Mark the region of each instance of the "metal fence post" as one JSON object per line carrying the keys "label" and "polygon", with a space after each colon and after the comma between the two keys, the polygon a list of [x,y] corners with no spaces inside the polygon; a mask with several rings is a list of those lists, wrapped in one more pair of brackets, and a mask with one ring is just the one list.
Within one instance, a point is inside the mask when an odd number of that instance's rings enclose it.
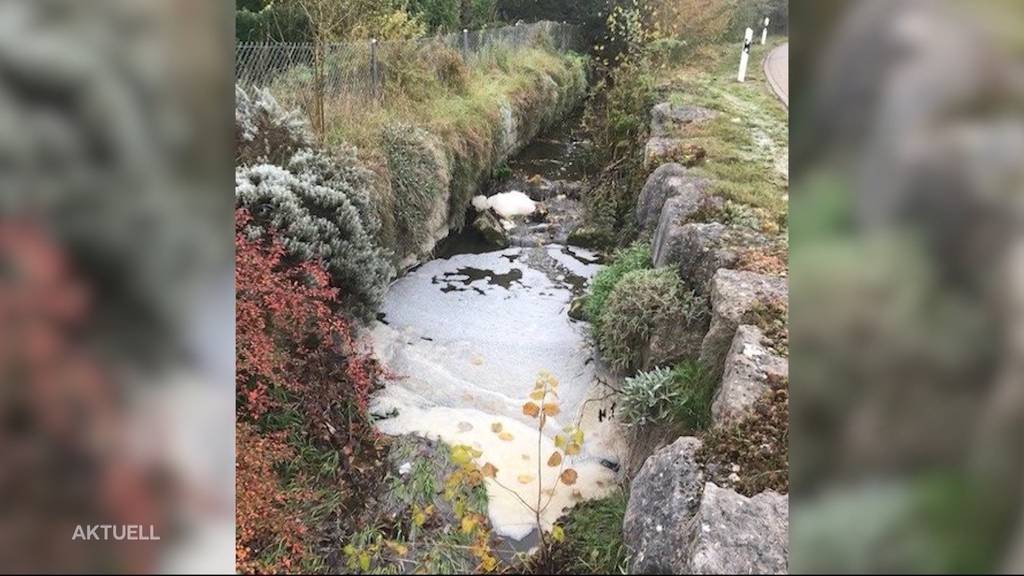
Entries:
{"label": "metal fence post", "polygon": [[378,57],[378,40],[375,38],[370,41],[370,61],[371,83],[371,93],[373,98],[375,99],[379,98],[379,80]]}

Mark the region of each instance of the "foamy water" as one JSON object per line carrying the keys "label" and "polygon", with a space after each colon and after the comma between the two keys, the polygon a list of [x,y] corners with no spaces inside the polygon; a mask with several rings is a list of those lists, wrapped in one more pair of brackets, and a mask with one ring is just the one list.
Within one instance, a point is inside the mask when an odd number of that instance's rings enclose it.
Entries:
{"label": "foamy water", "polygon": [[[376,323],[372,332],[376,353],[397,377],[373,398],[372,412],[390,416],[377,423],[382,432],[393,435],[412,433],[440,439],[452,445],[465,444],[482,452],[477,464],[492,463],[498,470],[495,480],[487,480],[490,519],[497,534],[521,540],[535,528],[534,512],[519,499],[535,507],[541,489],[542,523],[546,530],[566,509],[581,500],[603,496],[614,487],[616,473],[600,462],[619,462],[623,445],[617,426],[611,420],[598,421],[597,414],[606,405],[588,400],[606,393],[598,382],[599,370],[586,335],[586,324],[571,321],[565,313],[573,296],[599,268],[586,250],[563,251],[561,245],[530,249],[515,248],[482,254],[465,254],[428,262],[400,279],[389,290],[383,310],[385,321]],[[536,420],[522,414],[522,407],[542,370],[557,378],[561,413],[549,419],[539,439]],[[565,466],[577,470],[578,481],[570,487],[556,481],[562,467],[547,467],[546,462],[554,448],[553,437],[565,426],[580,423],[586,437],[581,454],[566,458]],[[538,475],[538,438],[542,463]]]}

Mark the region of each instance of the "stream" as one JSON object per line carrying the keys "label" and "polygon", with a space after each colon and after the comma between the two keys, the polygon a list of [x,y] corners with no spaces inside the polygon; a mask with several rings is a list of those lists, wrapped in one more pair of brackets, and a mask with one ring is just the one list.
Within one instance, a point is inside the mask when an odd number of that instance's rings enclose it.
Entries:
{"label": "stream", "polygon": [[[490,519],[495,533],[521,551],[537,543],[535,514],[520,501],[537,502],[539,489],[550,502],[540,517],[545,530],[569,507],[581,500],[603,497],[616,486],[618,463],[625,453],[624,439],[613,416],[614,406],[606,397],[616,380],[599,361],[585,323],[568,318],[571,299],[582,294],[601,265],[597,253],[565,244],[565,236],[578,221],[580,212],[576,199],[583,176],[580,157],[584,147],[577,114],[537,138],[508,164],[507,176],[487,187],[487,195],[518,189],[543,202],[549,212],[544,222],[518,220],[510,232],[512,247],[495,251],[470,231],[448,238],[435,252],[437,257],[409,271],[392,284],[371,333],[376,353],[394,376],[372,400],[371,410],[379,419],[376,426],[386,435],[417,434],[475,448],[481,452],[477,464],[492,463],[498,470],[495,480],[487,479]],[[554,448],[554,434],[575,423],[586,433],[582,453],[566,458],[579,477],[573,487],[558,482],[559,468],[543,465],[538,479],[538,455],[545,463]],[[536,421],[522,413],[538,374],[547,371],[557,379],[560,413],[549,419],[539,439]]]}

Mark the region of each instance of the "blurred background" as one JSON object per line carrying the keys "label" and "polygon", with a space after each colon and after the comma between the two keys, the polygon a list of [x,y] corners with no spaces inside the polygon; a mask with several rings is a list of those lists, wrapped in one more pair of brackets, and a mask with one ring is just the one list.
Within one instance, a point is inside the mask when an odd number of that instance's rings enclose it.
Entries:
{"label": "blurred background", "polygon": [[[233,397],[232,112],[233,1],[161,0],[136,1],[8,0],[0,2],[0,572],[233,572]],[[107,539],[84,541],[73,536],[99,524],[119,527]],[[127,526],[141,526],[130,533],[159,540],[124,540]]]}
{"label": "blurred background", "polygon": [[1024,61],[1024,3],[1001,1],[968,2],[791,0],[791,345],[791,570],[795,572],[965,572],[1024,570],[1024,466],[1024,179]]}

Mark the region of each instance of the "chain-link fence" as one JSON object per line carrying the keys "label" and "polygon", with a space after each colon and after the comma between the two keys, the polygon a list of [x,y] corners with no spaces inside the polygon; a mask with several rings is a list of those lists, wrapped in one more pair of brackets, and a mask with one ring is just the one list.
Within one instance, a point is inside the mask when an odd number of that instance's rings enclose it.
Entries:
{"label": "chain-link fence", "polygon": [[456,74],[460,64],[471,66],[499,49],[533,46],[546,46],[559,51],[581,48],[579,29],[571,24],[543,21],[538,23],[513,25],[498,28],[469,31],[411,40],[334,43],[323,46],[321,54],[312,43],[237,44],[236,48],[235,71],[236,82],[246,88],[258,87],[266,88],[315,114],[316,103],[326,97],[344,96],[350,98],[378,100],[383,97],[386,87],[400,84],[409,80],[406,76],[427,71],[442,76]]}

